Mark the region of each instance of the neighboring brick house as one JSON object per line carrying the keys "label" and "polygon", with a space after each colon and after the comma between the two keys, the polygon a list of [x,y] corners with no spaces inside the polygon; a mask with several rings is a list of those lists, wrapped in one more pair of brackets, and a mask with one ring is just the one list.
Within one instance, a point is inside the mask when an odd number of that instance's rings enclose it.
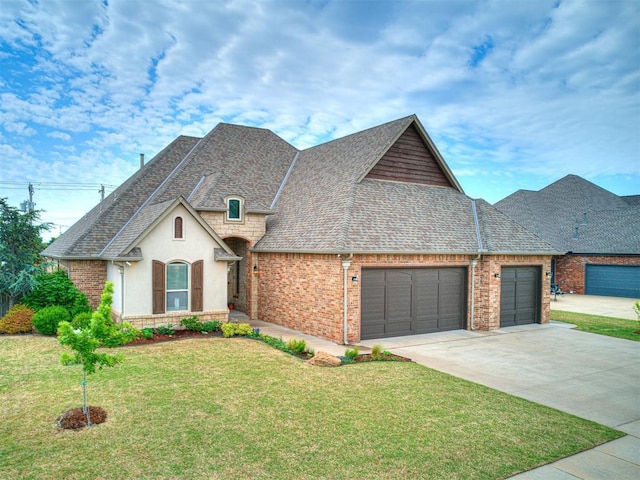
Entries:
{"label": "neighboring brick house", "polygon": [[180,136],[52,244],[43,253],[68,270],[71,278],[95,303],[106,279],[115,282],[114,316],[140,326],[172,322],[189,315],[227,320],[229,302],[252,318],[275,323],[340,342],[457,329],[493,329],[505,326],[548,321],[551,257],[560,252],[482,200],[467,197],[416,116],[410,116],[305,150],[298,150],[268,130],[221,123],[202,139]]}
{"label": "neighboring brick house", "polygon": [[569,175],[538,191],[520,190],[496,203],[495,207],[551,244],[558,250],[567,253],[553,258],[554,281],[563,291],[572,293],[635,298],[640,298],[640,195],[620,197],[578,176]]}

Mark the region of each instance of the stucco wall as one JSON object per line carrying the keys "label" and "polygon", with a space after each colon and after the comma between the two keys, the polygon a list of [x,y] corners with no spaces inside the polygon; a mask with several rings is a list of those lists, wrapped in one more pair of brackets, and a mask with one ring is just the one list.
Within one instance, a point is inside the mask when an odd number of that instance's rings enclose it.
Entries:
{"label": "stucco wall", "polygon": [[[152,261],[157,260],[166,263],[178,261],[190,264],[198,260],[203,260],[204,312],[227,312],[227,262],[214,262],[213,251],[219,246],[185,208],[179,205],[173,213],[169,215],[159,224],[137,245],[141,248],[144,260],[137,262],[131,262],[131,266],[125,266],[124,275],[125,288],[124,307],[124,319],[147,316],[151,320],[165,316],[164,314],[152,316]],[[173,220],[179,214],[183,219],[183,239],[173,239]],[[181,317],[189,316],[191,312],[186,311],[175,314]],[[189,268],[189,285],[191,286],[191,273]]]}

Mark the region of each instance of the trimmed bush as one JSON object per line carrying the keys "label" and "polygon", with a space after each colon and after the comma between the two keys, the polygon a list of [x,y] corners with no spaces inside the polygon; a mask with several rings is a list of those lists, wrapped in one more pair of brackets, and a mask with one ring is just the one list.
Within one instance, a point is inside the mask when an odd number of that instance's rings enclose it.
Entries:
{"label": "trimmed bush", "polygon": [[25,305],[17,304],[12,307],[0,321],[0,333],[8,334],[27,333],[32,332],[33,326],[32,319],[33,321],[34,311]]}
{"label": "trimmed bush", "polygon": [[91,325],[92,313],[88,312],[84,312],[78,314],[73,317],[71,324],[74,329],[80,329],[87,328]]}
{"label": "trimmed bush", "polygon": [[44,335],[55,335],[57,332],[60,321],[61,322],[70,320],[70,315],[66,308],[59,306],[44,307],[33,315],[33,326],[35,327],[36,331]]}
{"label": "trimmed bush", "polygon": [[235,335],[242,336],[254,336],[254,332],[252,327],[246,323],[239,323],[241,324],[227,322],[221,325],[221,329],[224,337],[229,338]]}
{"label": "trimmed bush", "polygon": [[36,312],[46,307],[57,306],[63,306],[69,313],[71,318],[80,313],[92,311],[85,294],[79,291],[69,278],[64,270],[57,270],[53,272],[42,274],[36,277],[36,285],[34,289],[28,296],[24,298],[23,303],[30,307]]}

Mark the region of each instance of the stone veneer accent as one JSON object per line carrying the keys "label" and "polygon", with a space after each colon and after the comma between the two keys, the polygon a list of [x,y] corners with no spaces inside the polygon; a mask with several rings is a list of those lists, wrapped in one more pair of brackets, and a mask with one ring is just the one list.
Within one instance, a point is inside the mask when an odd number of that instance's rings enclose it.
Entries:
{"label": "stone veneer accent", "polygon": [[121,319],[114,311],[114,314],[118,317],[119,321],[123,321],[131,323],[133,327],[140,329],[145,328],[153,328],[170,324],[175,328],[179,329],[181,320],[188,317],[197,316],[200,321],[219,321],[224,323],[228,321],[228,310],[217,310],[219,311],[197,312],[169,312],[164,314],[154,315],[147,315],[125,316]]}
{"label": "stone veneer accent", "polygon": [[556,263],[555,267],[556,277],[555,281],[565,293],[572,291],[577,294],[584,294],[586,286],[586,265],[590,264],[601,265],[627,265],[640,266],[640,255],[636,256],[617,256],[595,255],[586,255],[569,254],[559,257],[555,257]]}
{"label": "stone veneer accent", "polygon": [[60,264],[67,272],[69,277],[79,290],[83,292],[87,297],[93,309],[98,307],[105,284],[107,280],[107,265],[105,261],[99,260],[70,260]]}
{"label": "stone veneer accent", "polygon": [[[245,213],[243,222],[227,222],[225,212],[215,212],[203,211],[199,214],[224,240],[228,240],[228,244],[238,255],[244,257],[239,266],[242,270],[240,274],[240,287],[241,291],[235,299],[231,295],[228,300],[237,302],[236,308],[245,313],[252,319],[257,319],[257,309],[258,305],[257,296],[257,290],[254,280],[255,276],[253,266],[257,264],[257,256],[249,250],[266,234],[266,214]],[[242,252],[237,251],[239,241],[247,242]],[[229,281],[234,281],[234,275],[229,275]]]}
{"label": "stone veneer accent", "polygon": [[[343,270],[340,258],[336,255],[285,253],[259,253],[258,293],[258,316],[262,320],[295,329],[304,333],[322,337],[339,343],[343,343]],[[476,266],[475,281],[474,328],[480,330],[492,330],[500,327],[500,301],[501,279],[493,277],[495,273],[500,273],[502,266],[541,266],[542,303],[540,311],[540,322],[545,323],[549,322],[550,278],[544,274],[550,270],[551,256],[521,256],[499,255],[481,257]],[[354,276],[361,278],[362,267],[446,267],[460,266],[468,268],[468,300],[466,325],[470,330],[471,300],[471,261],[475,256],[461,255],[386,255],[355,255],[348,271],[348,342],[354,343],[360,340],[360,284],[349,280]]]}

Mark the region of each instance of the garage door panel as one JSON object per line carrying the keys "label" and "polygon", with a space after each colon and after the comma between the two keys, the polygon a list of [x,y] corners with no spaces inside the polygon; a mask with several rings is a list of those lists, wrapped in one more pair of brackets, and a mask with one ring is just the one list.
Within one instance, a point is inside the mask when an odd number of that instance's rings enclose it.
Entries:
{"label": "garage door panel", "polygon": [[626,298],[636,298],[640,297],[640,266],[614,265],[586,265],[585,280],[585,294],[591,295],[612,296]]}
{"label": "garage door panel", "polygon": [[[361,335],[362,339],[415,334],[463,328],[466,315],[466,268],[449,268],[374,269],[363,269],[362,278],[362,320]],[[379,325],[382,310],[384,310],[384,329]],[[384,295],[378,288],[384,275]],[[384,298],[384,305],[380,305],[380,298]],[[369,272],[377,272],[371,276]]]}
{"label": "garage door panel", "polygon": [[391,320],[395,318],[411,318],[412,314],[412,292],[411,285],[404,286],[389,285],[386,291],[387,299],[387,314]]}

